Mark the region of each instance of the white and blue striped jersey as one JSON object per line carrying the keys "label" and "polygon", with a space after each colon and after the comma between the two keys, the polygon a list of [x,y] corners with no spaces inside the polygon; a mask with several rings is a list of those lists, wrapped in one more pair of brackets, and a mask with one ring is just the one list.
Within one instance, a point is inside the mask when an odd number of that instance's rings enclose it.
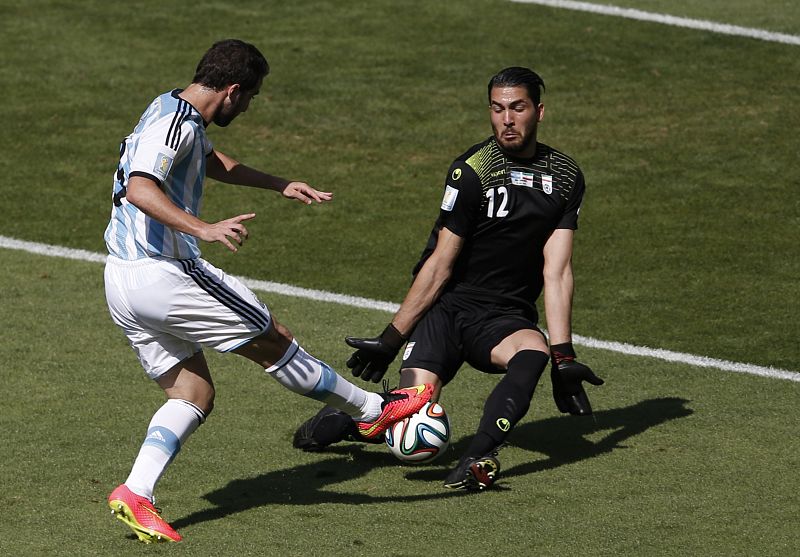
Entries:
{"label": "white and blue striped jersey", "polygon": [[124,260],[134,260],[156,256],[178,259],[199,258],[200,252],[197,239],[190,235],[176,231],[149,217],[124,198],[129,177],[137,175],[147,177],[158,183],[171,202],[183,210],[195,216],[199,216],[204,183],[206,159],[213,147],[206,134],[205,123],[197,110],[179,96],[179,89],[158,96],[144,112],[134,130],[121,144],[119,166],[114,176],[112,217],[104,235],[109,254]]}

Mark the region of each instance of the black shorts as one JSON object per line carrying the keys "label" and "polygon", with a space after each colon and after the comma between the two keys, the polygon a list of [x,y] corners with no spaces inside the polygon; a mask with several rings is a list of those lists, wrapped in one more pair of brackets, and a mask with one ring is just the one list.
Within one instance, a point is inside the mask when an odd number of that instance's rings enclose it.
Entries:
{"label": "black shorts", "polygon": [[489,302],[466,295],[447,292],[436,302],[417,324],[407,343],[401,368],[420,368],[434,373],[446,384],[452,380],[464,362],[483,372],[490,373],[504,373],[504,370],[491,363],[491,350],[505,338],[516,331],[527,329],[539,330],[537,326],[537,315],[521,307],[500,302]]}

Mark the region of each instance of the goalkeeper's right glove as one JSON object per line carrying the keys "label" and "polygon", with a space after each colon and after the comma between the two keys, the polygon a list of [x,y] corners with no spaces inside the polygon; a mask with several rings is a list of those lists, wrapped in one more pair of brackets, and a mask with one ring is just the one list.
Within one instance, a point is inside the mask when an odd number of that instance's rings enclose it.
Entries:
{"label": "goalkeeper's right glove", "polygon": [[359,377],[366,381],[380,382],[386,371],[405,343],[407,339],[390,323],[379,337],[366,339],[362,338],[346,337],[345,342],[356,350],[346,362],[347,367],[351,369],[354,376]]}

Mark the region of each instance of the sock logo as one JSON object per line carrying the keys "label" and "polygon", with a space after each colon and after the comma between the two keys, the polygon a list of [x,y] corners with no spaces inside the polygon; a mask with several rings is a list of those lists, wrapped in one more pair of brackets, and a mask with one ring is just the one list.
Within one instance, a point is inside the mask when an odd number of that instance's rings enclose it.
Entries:
{"label": "sock logo", "polygon": [[159,430],[155,429],[156,430],[151,431],[146,438],[147,439],[153,439],[162,443],[166,444],[166,440],[165,438]]}
{"label": "sock logo", "polygon": [[177,435],[168,429],[162,426],[155,426],[150,428],[144,441],[142,446],[149,446],[156,447],[164,453],[169,456],[170,460],[180,451],[181,443]]}
{"label": "sock logo", "polygon": [[509,420],[505,418],[499,418],[496,422],[497,427],[502,431],[504,432],[508,432],[511,426],[511,424]]}

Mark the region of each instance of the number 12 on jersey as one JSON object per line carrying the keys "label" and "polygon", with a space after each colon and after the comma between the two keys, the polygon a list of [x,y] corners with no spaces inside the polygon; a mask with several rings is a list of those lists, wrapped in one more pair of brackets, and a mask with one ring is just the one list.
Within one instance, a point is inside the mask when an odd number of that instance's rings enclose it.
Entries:
{"label": "number 12 on jersey", "polygon": [[[508,189],[504,186],[501,187],[488,189],[485,194],[485,196],[488,200],[487,217],[491,218],[498,217],[505,217],[510,213],[507,209],[508,199]],[[495,211],[496,204],[498,209]]]}

